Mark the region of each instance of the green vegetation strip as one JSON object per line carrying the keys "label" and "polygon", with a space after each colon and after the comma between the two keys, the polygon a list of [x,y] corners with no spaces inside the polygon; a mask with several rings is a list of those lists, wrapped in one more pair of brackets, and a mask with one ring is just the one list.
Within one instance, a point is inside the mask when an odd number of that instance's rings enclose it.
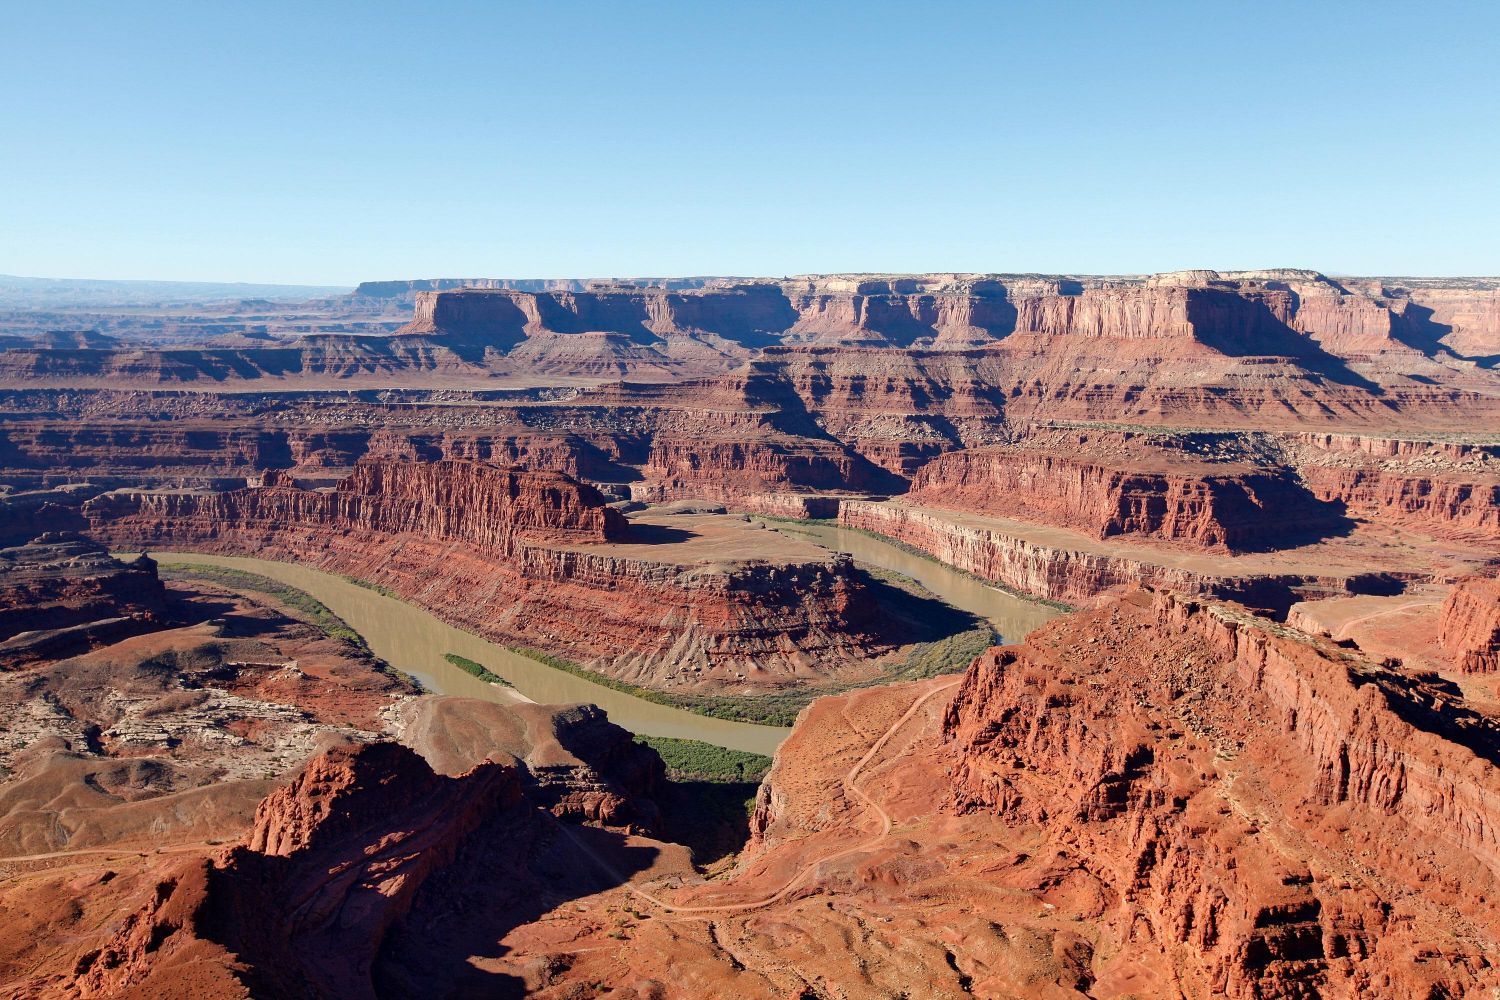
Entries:
{"label": "green vegetation strip", "polygon": [[656,750],[666,764],[669,777],[675,781],[704,781],[722,783],[758,783],[769,770],[773,759],[762,755],[725,748],[697,740],[649,736],[638,736],[636,740]]}
{"label": "green vegetation strip", "polygon": [[381,585],[356,577],[348,575],[341,575],[342,579],[354,585],[374,592],[382,596],[398,600],[405,601],[403,597],[394,591]]}
{"label": "green vegetation strip", "polygon": [[792,726],[801,710],[817,698],[890,683],[923,679],[964,670],[973,659],[994,643],[995,635],[986,624],[938,641],[915,645],[901,666],[865,680],[753,695],[713,695],[663,692],[638,686],[588,669],[574,662],[527,647],[507,646],[512,652],[609,688],[647,701],[726,720],[782,727]]}
{"label": "green vegetation strip", "polygon": [[505,687],[515,687],[510,682],[489,670],[483,665],[473,660],[455,653],[446,653],[443,658],[454,666],[466,672],[487,683],[499,685]]}

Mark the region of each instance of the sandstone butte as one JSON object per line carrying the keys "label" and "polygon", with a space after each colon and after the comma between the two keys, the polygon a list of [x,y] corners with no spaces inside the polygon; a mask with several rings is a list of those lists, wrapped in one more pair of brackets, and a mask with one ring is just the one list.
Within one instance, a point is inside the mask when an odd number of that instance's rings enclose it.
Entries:
{"label": "sandstone butte", "polygon": [[[1281,269],[1114,278],[1023,275],[828,275],[769,280],[387,282],[295,310],[282,333],[216,313],[211,343],[188,316],[108,316],[105,331],[33,332],[0,339],[0,864],[0,993],[32,997],[344,996],[1131,997],[1483,996],[1499,989],[1500,597],[1500,285],[1491,279],[1340,278]],[[776,757],[734,864],[711,869],[674,837],[712,820],[703,789],[666,780],[661,760],[593,709],[422,696],[367,653],[265,598],[110,557],[105,550],[185,549],[291,560],[383,586],[460,626],[661,690],[788,692],[868,682],[914,638],[875,598],[885,586],[847,559],[759,526],[755,517],[820,518],[889,538],[987,581],[1082,609],[975,660],[962,676],[859,689],[813,701]]]}

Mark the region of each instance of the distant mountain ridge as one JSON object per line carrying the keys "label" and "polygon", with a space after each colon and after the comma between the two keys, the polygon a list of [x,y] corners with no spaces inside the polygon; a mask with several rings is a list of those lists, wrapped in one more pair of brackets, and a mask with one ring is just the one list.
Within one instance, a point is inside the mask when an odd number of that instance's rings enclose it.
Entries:
{"label": "distant mountain ridge", "polygon": [[53,308],[194,303],[247,299],[295,301],[346,294],[352,291],[351,286],[335,286],[225,282],[208,282],[24,277],[0,274],[0,308]]}

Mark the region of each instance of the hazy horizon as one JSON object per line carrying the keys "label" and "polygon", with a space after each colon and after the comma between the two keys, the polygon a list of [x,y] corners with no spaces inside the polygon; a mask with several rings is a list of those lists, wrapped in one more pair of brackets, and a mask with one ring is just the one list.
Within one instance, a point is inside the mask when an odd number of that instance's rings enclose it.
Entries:
{"label": "hazy horizon", "polygon": [[[861,269],[856,270],[751,274],[720,274],[707,272],[604,274],[581,274],[477,273],[386,275],[347,282],[281,281],[261,281],[206,278],[182,279],[170,277],[130,277],[122,278],[69,275],[25,275],[0,273],[0,280],[118,284],[236,286],[275,288],[354,289],[364,283],[391,281],[467,280],[561,281],[566,280],[605,281],[656,280],[667,278],[773,279],[820,275],[915,275],[938,274],[1096,278],[1138,277],[1167,272],[1128,271],[1102,272],[1073,270],[1051,271],[983,271],[971,269],[932,269],[901,271]],[[1329,278],[1500,279],[1500,273],[1365,273],[1309,267],[1302,265],[1259,265],[1247,267],[1186,267],[1171,270],[1210,270],[1222,273],[1277,270],[1300,270],[1315,271]]]}
{"label": "hazy horizon", "polygon": [[7,22],[19,44],[0,71],[0,124],[18,152],[0,161],[0,273],[74,278],[336,286],[407,277],[969,272],[1126,274],[1293,265],[1355,275],[1459,276],[1499,274],[1500,63],[1492,55],[1500,8],[1470,3],[1311,5],[889,3],[707,7],[683,3],[457,4],[216,7],[82,3],[16,7]]}

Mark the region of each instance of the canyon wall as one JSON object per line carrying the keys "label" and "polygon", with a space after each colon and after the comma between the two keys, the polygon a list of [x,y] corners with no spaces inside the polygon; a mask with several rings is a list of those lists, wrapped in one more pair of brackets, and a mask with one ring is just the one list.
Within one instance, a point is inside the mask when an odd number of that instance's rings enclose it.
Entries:
{"label": "canyon wall", "polygon": [[1186,456],[1135,466],[1092,459],[1078,447],[1043,450],[1023,446],[949,452],[922,467],[905,499],[913,503],[1018,518],[1073,528],[1100,539],[1118,535],[1141,535],[1208,550],[1242,550],[1278,545],[1339,524],[1339,512],[1320,504],[1285,471],[1203,464]]}
{"label": "canyon wall", "polygon": [[1342,504],[1351,516],[1410,528],[1443,538],[1491,541],[1500,537],[1500,446],[1456,441],[1427,441],[1364,435],[1305,432],[1288,437],[1288,450],[1308,488],[1321,499]]}
{"label": "canyon wall", "polygon": [[471,287],[416,292],[414,318],[404,333],[452,335],[501,347],[543,332],[615,331],[660,337],[705,337],[744,346],[805,342],[858,345],[967,347],[995,342],[1012,335],[1131,340],[1186,340],[1251,353],[1317,353],[1317,345],[1356,350],[1402,349],[1396,335],[1405,331],[1407,296],[1381,288],[1346,287],[1313,271],[1284,270],[1267,272],[1182,272],[1141,279],[986,275],[816,275],[781,280],[715,281],[690,289],[600,283],[586,288]]}
{"label": "canyon wall", "polygon": [[116,559],[94,541],[69,533],[46,533],[28,544],[0,549],[0,670],[9,670],[31,660],[80,652],[95,644],[159,627],[165,615],[167,598],[154,561],[144,555],[126,563]]}
{"label": "canyon wall", "polygon": [[[1199,272],[1120,278],[1017,275],[823,275],[774,280],[656,282],[652,284],[489,282],[511,286],[416,291],[413,319],[394,336],[322,333],[225,348],[59,347],[36,341],[0,350],[0,382],[16,386],[79,385],[261,382],[301,385],[459,385],[563,383],[669,382],[722,375],[747,362],[804,363],[842,352],[850,381],[835,376],[820,388],[836,405],[840,395],[894,398],[907,391],[905,430],[867,409],[855,423],[827,428],[884,467],[906,475],[944,439],[980,444],[966,428],[944,424],[963,403],[960,383],[951,401],[900,369],[943,368],[942,355],[969,355],[958,367],[981,385],[984,404],[1024,417],[1228,425],[1246,422],[1326,426],[1346,420],[1368,425],[1462,428],[1455,407],[1472,417],[1500,413],[1495,373],[1447,342],[1487,343],[1491,288],[1419,289],[1286,269],[1235,273]],[[1443,323],[1412,295],[1467,294]],[[364,301],[410,292],[419,282],[354,298]],[[793,378],[805,400],[817,396],[820,386]]]}
{"label": "canyon wall", "polygon": [[1360,581],[1346,576],[1289,570],[1284,572],[1222,570],[1202,559],[1186,563],[1167,554],[1136,549],[1088,551],[1076,546],[1067,537],[1013,521],[1008,525],[996,519],[972,519],[895,502],[849,501],[840,503],[839,522],[845,526],[885,536],[977,577],[1035,597],[1077,606],[1093,606],[1125,590],[1144,585],[1194,594],[1209,594],[1241,600],[1250,606],[1281,613],[1301,594],[1327,596],[1360,587]]}
{"label": "canyon wall", "polygon": [[90,500],[84,512],[97,529],[127,517],[142,525],[154,525],[163,540],[213,535],[220,531],[275,531],[284,526],[313,530],[334,528],[378,534],[410,533],[440,542],[460,542],[500,557],[515,555],[522,539],[568,543],[606,542],[624,537],[627,522],[596,490],[558,473],[523,471],[460,461],[421,462],[371,461],[361,463],[332,490],[300,490],[285,472],[269,472],[259,487],[222,493],[112,493]]}
{"label": "canyon wall", "polygon": [[[537,899],[589,894],[608,885],[591,853],[583,851],[531,797],[520,765],[486,759],[454,777],[436,773],[414,752],[398,744],[382,742],[336,748],[313,758],[290,783],[271,792],[256,809],[253,824],[241,841],[210,856],[168,861],[136,910],[124,914],[96,948],[82,954],[58,995],[93,997],[136,995],[260,996],[365,998],[421,995],[438,985],[447,995],[478,995],[510,988],[503,978],[474,968],[466,959],[487,933],[491,943],[536,913]],[[615,838],[598,832],[588,841],[600,850]]]}
{"label": "canyon wall", "polygon": [[1460,670],[1473,673],[1489,673],[1500,671],[1500,580],[1492,576],[1473,576],[1458,580],[1442,606],[1439,630],[1439,643],[1445,652],[1453,656]]}
{"label": "canyon wall", "polygon": [[[1496,982],[1494,968],[1476,957],[1500,924],[1491,887],[1500,882],[1500,774],[1495,765],[1500,746],[1492,721],[1448,700],[1440,689],[1237,609],[1164,594],[1140,594],[1034,637],[1027,645],[992,650],[973,664],[946,717],[957,760],[949,807],[1040,830],[1039,850],[1062,849],[1138,919],[1189,995],[1303,996],[1329,992],[1405,997],[1460,995]],[[1063,631],[1096,644],[1055,646]],[[1437,942],[1452,937],[1474,943],[1451,950]]]}
{"label": "canyon wall", "polygon": [[847,557],[830,555],[799,562],[747,559],[685,562],[653,561],[648,546],[618,550],[609,543],[629,536],[627,523],[595,490],[555,473],[524,472],[462,462],[368,461],[332,490],[302,490],[273,475],[266,486],[219,493],[118,492],[95,498],[83,507],[93,533],[115,545],[237,554],[294,561],[384,586],[453,623],[503,643],[540,648],[633,682],[659,686],[675,675],[695,683],[739,683],[774,686],[838,671],[893,647],[864,584]]}

